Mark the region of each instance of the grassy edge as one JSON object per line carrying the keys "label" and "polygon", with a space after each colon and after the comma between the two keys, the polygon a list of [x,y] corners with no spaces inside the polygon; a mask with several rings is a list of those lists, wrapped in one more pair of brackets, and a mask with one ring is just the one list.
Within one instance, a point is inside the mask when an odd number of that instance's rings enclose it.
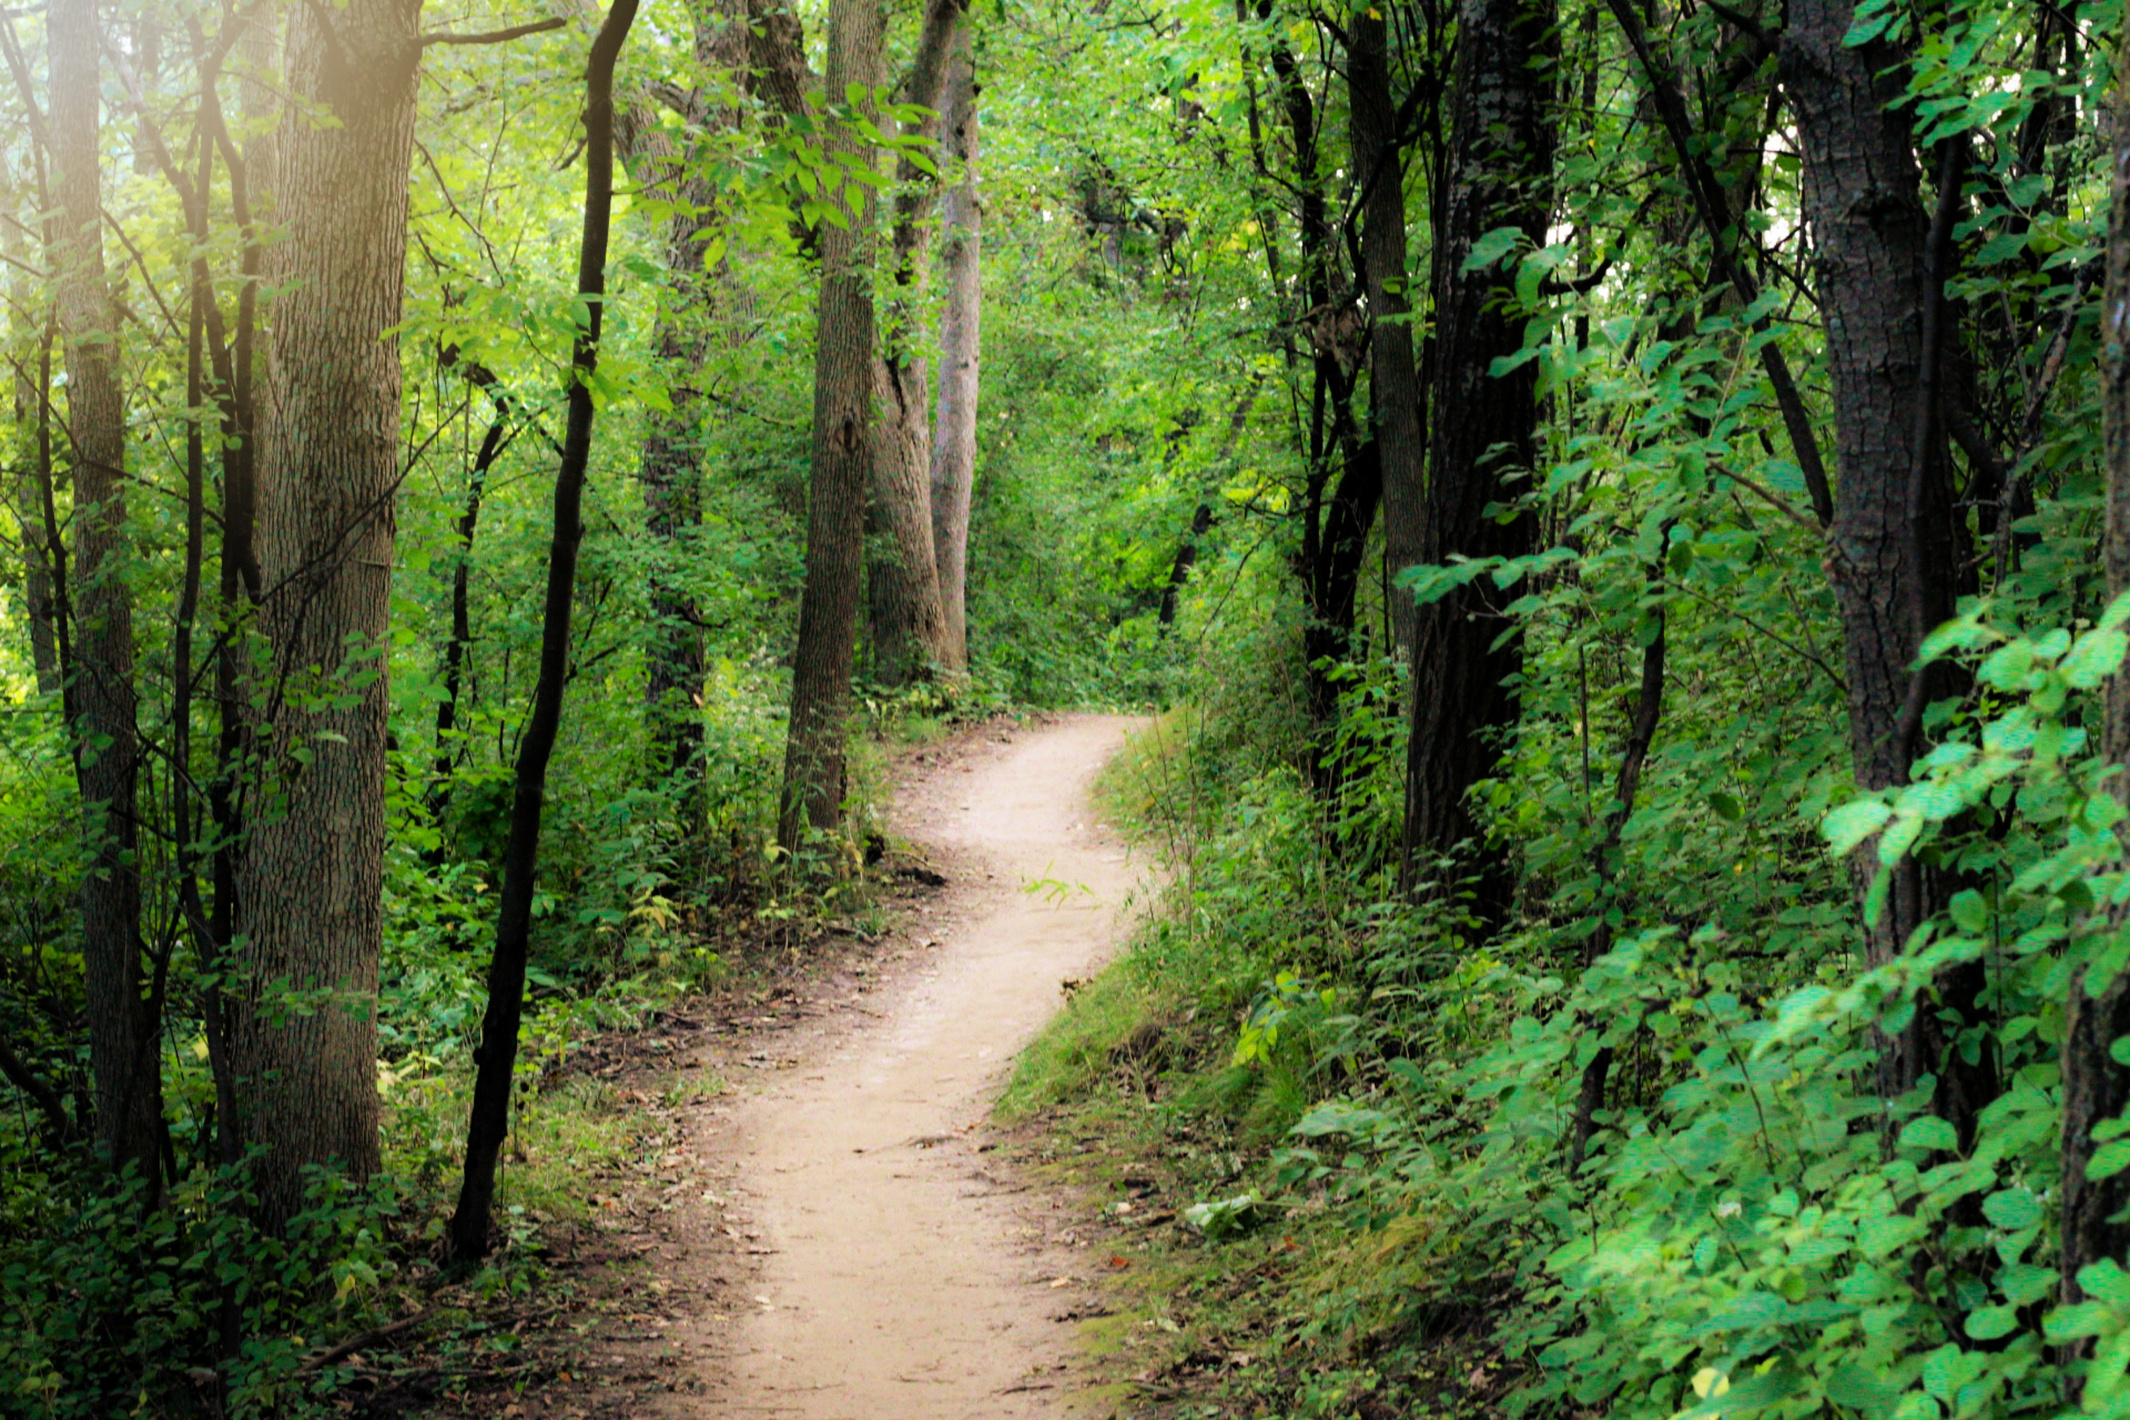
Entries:
{"label": "grassy edge", "polygon": [[[1401,1296],[1418,1282],[1437,1220],[1413,1213],[1364,1228],[1322,1188],[1283,1189],[1276,1158],[1290,1123],[1310,1101],[1311,1083],[1269,1060],[1238,1064],[1232,1055],[1241,1022],[1271,962],[1203,927],[1187,846],[1174,837],[1175,812],[1155,812],[1154,797],[1191,794],[1189,709],[1176,709],[1130,740],[1098,780],[1098,808],[1142,850],[1164,850],[1172,880],[1126,947],[1103,971],[1081,986],[1022,1053],[994,1111],[1010,1156],[1039,1185],[1070,1197],[1076,1230],[1105,1262],[1099,1307],[1076,1326],[1087,1370],[1080,1403],[1117,1420],[1244,1416],[1306,1420],[1386,1420],[1414,1414],[1496,1417],[1512,1377],[1479,1314],[1419,1335]],[[1194,1206],[1236,1202],[1229,1219],[1191,1220]]]}

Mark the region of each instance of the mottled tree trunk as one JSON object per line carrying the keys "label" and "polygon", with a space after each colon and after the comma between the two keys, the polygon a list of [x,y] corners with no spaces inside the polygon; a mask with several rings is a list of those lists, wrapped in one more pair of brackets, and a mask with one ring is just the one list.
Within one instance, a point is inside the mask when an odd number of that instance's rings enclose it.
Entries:
{"label": "mottled tree trunk", "polygon": [[[871,274],[875,206],[870,185],[850,181],[836,199],[849,219],[847,227],[825,222],[820,232],[821,292],[818,305],[807,544],[778,840],[787,850],[797,846],[806,828],[833,829],[840,820],[845,774],[844,736],[861,587],[864,521],[870,462],[874,315]],[[878,83],[885,22],[883,0],[832,0],[824,103],[840,111],[850,86]],[[847,122],[836,122],[824,136],[831,162],[864,154],[865,143]]]}
{"label": "mottled tree trunk", "polygon": [[[1421,388],[1410,321],[1402,157],[1391,86],[1386,23],[1380,11],[1364,7],[1354,13],[1347,59],[1351,134],[1355,181],[1363,186],[1362,274],[1369,304],[1371,403],[1385,531],[1385,555],[1392,575],[1423,560],[1424,499],[1422,470],[1426,455]],[[1393,593],[1393,626],[1398,650],[1411,653],[1416,616],[1411,597]]]}
{"label": "mottled tree trunk", "polygon": [[[1434,411],[1421,563],[1442,564],[1454,557],[1517,557],[1535,550],[1539,520],[1529,509],[1505,521],[1486,510],[1519,497],[1534,460],[1538,413],[1535,361],[1497,378],[1490,367],[1523,348],[1524,324],[1514,311],[1514,259],[1466,270],[1475,243],[1497,228],[1516,228],[1531,244],[1543,246],[1549,217],[1556,122],[1551,89],[1555,20],[1553,0],[1465,0],[1460,8],[1447,176],[1438,201],[1434,261]],[[1412,704],[1403,864],[1408,884],[1477,836],[1468,792],[1497,769],[1501,736],[1513,728],[1517,707],[1511,680],[1522,668],[1522,647],[1503,610],[1523,592],[1519,582],[1501,589],[1485,576],[1417,610],[1412,651]],[[1476,910],[1491,922],[1507,913],[1514,873],[1500,854],[1486,854],[1459,866],[1472,874]]]}
{"label": "mottled tree trunk", "polygon": [[[880,419],[873,432],[870,526],[867,554],[870,641],[873,679],[892,688],[923,680],[948,661],[946,621],[939,584],[930,492],[931,408],[926,362],[913,343],[924,280],[929,210],[937,187],[930,176],[906,158],[898,160],[888,275],[874,378]],[[902,126],[903,136],[937,139],[952,43],[960,28],[965,0],[928,0],[917,50],[898,98],[925,110],[927,116]]]}
{"label": "mottled tree trunk", "polygon": [[[2110,981],[2087,980],[2083,973],[2067,992],[2061,1060],[2064,1099],[2061,1294],[2066,1305],[2085,1299],[2077,1275],[2086,1265],[2130,1253],[2130,1223],[2120,1217],[2130,1206],[2130,1169],[2103,1179],[2088,1179],[2086,1170],[2098,1146],[2093,1128],[2130,1110],[2130,1069],[2116,1062],[2111,1048],[2130,1033],[2130,972],[2118,972]],[[2104,561],[2110,600],[2130,593],[2130,111],[2119,81],[2106,117],[2111,192],[2102,322],[2103,443],[2106,483]],[[2130,764],[2130,671],[2122,671],[2108,682],[2103,750],[2109,763]],[[2119,771],[2112,782],[2118,796],[2130,804],[2130,774]],[[2106,922],[2111,933],[2124,931],[2126,915],[2117,907]]]}
{"label": "mottled tree trunk", "polygon": [[[1906,111],[1892,107],[1904,97],[1901,55],[1881,41],[1855,48],[1844,43],[1853,10],[1841,0],[1797,0],[1783,41],[1782,74],[1798,123],[1804,166],[1802,208],[1813,234],[1833,401],[1839,489],[1826,561],[1843,622],[1853,771],[1861,788],[1880,789],[1906,782],[1924,703],[1957,688],[1948,666],[1917,676],[1910,670],[1924,636],[1953,612],[1955,555],[1947,464],[1931,395],[1933,309],[1942,303],[1942,273],[1934,273],[1932,224],[1919,198],[1920,176]],[[1979,962],[1948,969],[1938,984],[1935,1007],[1915,1010],[1911,1024],[1879,1041],[1878,1088],[1889,1099],[1909,1092],[1926,1074],[1939,1077],[1935,1109],[1966,1137],[1981,1106],[1995,1093],[1987,1056],[1970,1066],[1948,1050],[1957,1029],[1940,1018],[1945,1012],[1972,1014],[1982,983]],[[1889,962],[1948,899],[1953,885],[1948,875],[1910,860],[1897,869],[1884,913],[1865,924],[1867,961]],[[1859,903],[1878,869],[1875,839],[1851,858]]]}
{"label": "mottled tree trunk", "polygon": [[108,293],[103,256],[98,133],[100,35],[95,0],[54,0],[50,10],[52,163],[57,186],[56,296],[66,352],[68,430],[71,435],[76,532],[72,557],[73,677],[69,698],[78,740],[76,759],[91,865],[81,888],[84,966],[99,1145],[117,1168],[133,1164],[154,1191],[160,1130],[160,1056],[141,991],[140,893],[135,860],[139,741],[136,724],[132,606],[125,578],[124,411],[117,356],[118,318]]}
{"label": "mottled tree trunk", "polygon": [[959,166],[959,176],[942,201],[944,300],[940,330],[939,376],[930,469],[934,549],[943,619],[942,670],[955,677],[968,669],[967,618],[967,564],[980,385],[982,206],[979,185],[979,95],[970,25],[958,25],[949,71],[943,156]]}
{"label": "mottled tree trunk", "polygon": [[[239,1075],[252,1096],[252,1141],[266,1148],[260,1181],[264,1216],[279,1225],[303,1205],[303,1168],[323,1165],[365,1179],[379,1164],[375,1005],[379,962],[387,700],[384,656],[394,544],[400,390],[399,348],[383,334],[401,321],[409,175],[418,64],[417,5],[400,0],[353,0],[345,8],[299,7],[291,12],[286,83],[290,98],[277,143],[276,210],[287,236],[270,250],[268,282],[277,290],[259,435],[257,553],[266,592],[257,622],[272,655],[261,742],[266,767],[239,876],[239,924],[248,951],[233,1035]],[[279,997],[303,992],[304,1010],[283,1010]],[[332,110],[334,126],[313,119],[318,104]]]}

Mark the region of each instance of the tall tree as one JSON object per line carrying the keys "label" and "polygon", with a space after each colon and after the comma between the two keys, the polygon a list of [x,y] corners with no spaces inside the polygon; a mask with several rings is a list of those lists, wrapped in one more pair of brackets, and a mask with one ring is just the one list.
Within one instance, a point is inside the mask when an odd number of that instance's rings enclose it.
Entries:
{"label": "tall tree", "polygon": [[[1422,388],[1414,350],[1408,282],[1404,180],[1398,116],[1391,89],[1387,24],[1381,8],[1362,4],[1350,21],[1348,55],[1349,123],[1355,180],[1362,188],[1362,276],[1368,302],[1371,411],[1385,533],[1385,556],[1392,574],[1423,560],[1425,517],[1422,471],[1426,455]],[[1408,596],[1395,601],[1393,623],[1398,649],[1411,653],[1416,612]]]}
{"label": "tall tree", "polygon": [[44,491],[51,476],[46,455],[51,430],[43,417],[46,392],[36,377],[51,332],[33,278],[36,270],[18,213],[24,210],[27,197],[38,212],[46,206],[33,185],[9,180],[4,187],[10,219],[0,222],[0,249],[8,260],[9,317],[15,436],[8,495],[22,549],[23,614],[28,623],[33,667],[40,693],[51,695],[59,692],[61,671],[55,634],[51,558],[45,527]]}
{"label": "tall tree", "polygon": [[260,1193],[266,1219],[279,1223],[301,1208],[306,1166],[335,1167],[360,1180],[375,1171],[379,1159],[375,1003],[379,969],[387,698],[384,663],[399,469],[400,361],[397,343],[384,337],[401,320],[417,73],[421,54],[418,5],[399,0],[352,0],[343,9],[295,6],[288,22],[285,110],[276,146],[275,205],[286,238],[271,248],[267,276],[275,297],[258,439],[256,552],[265,591],[257,624],[271,655],[261,746],[268,768],[238,876],[236,922],[248,949],[232,1033],[237,1072],[252,1096],[252,1139],[265,1149]]}
{"label": "tall tree", "polygon": [[[1524,322],[1517,316],[1514,261],[1479,251],[1482,238],[1510,229],[1526,247],[1544,246],[1551,209],[1555,122],[1552,64],[1556,25],[1553,0],[1464,0],[1459,10],[1447,172],[1435,199],[1433,407],[1456,416],[1439,420],[1431,440],[1421,562],[1437,566],[1453,558],[1515,557],[1535,551],[1539,520],[1529,508],[1504,517],[1496,505],[1513,505],[1534,462],[1539,409],[1535,361],[1496,377],[1494,363],[1524,348]],[[1493,773],[1517,708],[1512,682],[1522,666],[1522,647],[1504,610],[1522,591],[1484,577],[1419,608],[1415,620],[1403,864],[1408,882],[1448,857],[1477,833],[1468,798],[1473,785]],[[1506,911],[1514,874],[1498,854],[1476,864],[1477,907],[1488,918]]]}
{"label": "tall tree", "polygon": [[[2102,1142],[2094,1136],[2097,1125],[2120,1118],[2130,1105],[2130,1069],[2115,1060],[2114,1045],[2130,1034],[2130,972],[2119,970],[2103,981],[2091,966],[2077,973],[2066,996],[2060,1058],[2064,1101],[2060,1295],[2066,1305],[2085,1300],[2079,1273],[2089,1265],[2130,1252],[2130,1171],[2117,1170],[2097,1179],[2087,1170]],[[2101,339],[2105,515],[2102,552],[2110,600],[2130,594],[2130,114],[2119,66],[2117,85],[2103,120],[2111,178]],[[2116,766],[2130,764],[2130,668],[2114,675],[2107,684],[2103,758]],[[2112,782],[2116,796],[2130,806],[2130,774],[2119,769]],[[2123,931],[2126,914],[2116,907],[2108,926]]]}
{"label": "tall tree", "polygon": [[939,383],[931,453],[930,480],[934,549],[943,619],[942,669],[953,677],[967,672],[967,565],[980,383],[982,200],[979,185],[980,142],[977,79],[972,25],[958,26],[947,79],[943,156],[958,167],[957,179],[942,197],[942,267],[945,290],[940,329]]}
{"label": "tall tree", "polygon": [[[830,830],[840,819],[845,773],[845,729],[861,583],[865,505],[870,467],[875,319],[871,279],[875,210],[872,186],[853,178],[831,197],[842,220],[823,223],[819,240],[821,287],[817,316],[807,543],[778,834],[787,851],[796,847],[806,826]],[[846,162],[864,164],[869,147],[858,125],[871,120],[864,107],[847,108],[848,97],[878,84],[885,24],[883,0],[832,0],[823,101],[832,116],[824,141],[830,173]]]}
{"label": "tall tree", "polygon": [[[685,587],[685,571],[701,521],[701,397],[694,374],[708,351],[709,332],[720,315],[729,320],[744,299],[725,259],[711,250],[725,238],[723,216],[703,165],[660,124],[648,92],[616,110],[616,142],[636,184],[670,206],[663,236],[669,290],[657,321],[654,348],[673,375],[667,408],[648,412],[639,473],[654,561],[650,582],[651,643],[647,648],[647,690],[656,738],[671,768],[692,767],[701,748],[700,698],[705,667],[700,612]],[[706,83],[664,95],[688,129],[715,132],[732,128],[739,115],[729,102],[719,102],[713,86],[731,86],[747,65],[752,32],[742,0],[706,0],[694,7],[695,57]]]}
{"label": "tall tree", "polygon": [[[1852,768],[1858,785],[1875,790],[1907,782],[1926,703],[1958,689],[1949,664],[1912,669],[1925,637],[1954,610],[1958,554],[1938,387],[1945,346],[1943,290],[1967,139],[1942,144],[1937,219],[1922,206],[1920,172],[1904,98],[1904,55],[1884,39],[1850,45],[1851,9],[1835,0],[1797,0],[1782,42],[1782,74],[1797,117],[1804,166],[1801,214],[1812,229],[1834,410],[1838,495],[1826,562],[1842,619]],[[1915,1010],[1908,1025],[1881,1038],[1877,1085],[1887,1099],[1903,1096],[1929,1074],[1937,1078],[1935,1109],[1966,1137],[1995,1089],[1987,1053],[1972,1061],[1950,1048],[1960,1029],[1949,1017],[1975,1019],[1984,966],[1974,962],[1948,968],[1939,981],[1938,1010]],[[1910,857],[1897,868],[1883,913],[1865,921],[1867,959],[1874,965],[1891,961],[1952,896],[1953,876]],[[1875,839],[1856,850],[1851,867],[1861,905],[1878,867]]]}
{"label": "tall tree", "polygon": [[[897,159],[887,275],[874,374],[880,417],[873,434],[868,574],[870,646],[873,678],[891,687],[922,680],[950,659],[938,571],[930,493],[931,417],[927,362],[917,343],[917,309],[924,284],[935,176],[906,152]],[[967,0],[927,0],[918,46],[897,98],[920,112],[901,126],[906,141],[936,142],[951,51]]]}
{"label": "tall tree", "polygon": [[581,510],[595,416],[593,392],[605,300],[605,266],[613,200],[614,69],[636,14],[638,0],[615,0],[594,40],[587,64],[584,114],[586,177],[577,289],[583,314],[573,346],[566,430],[555,487],[537,682],[532,710],[515,765],[513,805],[502,882],[461,1192],[451,1225],[453,1252],[462,1261],[478,1260],[488,1248],[496,1164],[507,1130],[522,1010],[548,766],[560,728],[564,693],[571,672],[571,613],[582,528]]}
{"label": "tall tree", "polygon": [[152,1192],[157,1183],[160,1128],[160,1054],[142,990],[137,805],[140,749],[136,718],[132,605],[126,582],[125,425],[117,346],[119,321],[105,280],[99,153],[100,29],[95,0],[55,0],[50,11],[51,114],[50,145],[57,190],[56,293],[67,364],[67,416],[75,505],[71,600],[74,625],[69,714],[76,728],[76,759],[90,863],[81,889],[84,961],[99,1144],[115,1166],[135,1165]]}

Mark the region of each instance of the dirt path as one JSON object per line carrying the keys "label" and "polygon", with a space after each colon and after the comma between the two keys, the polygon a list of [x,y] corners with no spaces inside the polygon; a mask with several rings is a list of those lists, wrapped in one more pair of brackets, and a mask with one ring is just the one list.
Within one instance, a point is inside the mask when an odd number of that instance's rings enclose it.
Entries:
{"label": "dirt path", "polygon": [[917,938],[934,942],[901,978],[839,1012],[790,1068],[735,1105],[717,1153],[737,1162],[730,1201],[761,1265],[740,1309],[694,1326],[682,1349],[707,1357],[708,1393],[673,1397],[672,1415],[758,1420],[994,1420],[1071,1414],[1064,1371],[1071,1331],[1054,1323],[1072,1302],[1011,1184],[995,1175],[974,1136],[1017,1050],[1059,1006],[1061,979],[1085,976],[1113,951],[1122,922],[1118,912],[1139,876],[1122,846],[1094,822],[1090,786],[1134,722],[1113,716],[1065,718],[950,757],[910,781],[896,801],[896,831],[931,850],[955,884]]}

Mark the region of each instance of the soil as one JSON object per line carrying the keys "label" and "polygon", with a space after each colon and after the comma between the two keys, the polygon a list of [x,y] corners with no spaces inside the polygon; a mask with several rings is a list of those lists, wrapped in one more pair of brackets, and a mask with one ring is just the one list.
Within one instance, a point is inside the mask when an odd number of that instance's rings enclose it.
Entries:
{"label": "soil", "polygon": [[[892,935],[855,942],[823,969],[720,1020],[680,1022],[631,1097],[658,1115],[639,1177],[617,1181],[591,1234],[558,1247],[557,1268],[583,1277],[566,1347],[539,1346],[516,1398],[493,1397],[486,1416],[779,1420],[1004,1420],[1106,1414],[1077,1359],[1075,1319],[1099,1313],[1098,1272],[1119,1262],[1075,1232],[1076,1200],[1029,1182],[985,1123],[1017,1051],[1119,946],[1142,869],[1094,815],[1092,783],[1136,722],[1120,716],[1058,716],[1016,727],[996,722],[903,759],[890,822],[897,849],[884,866],[911,890]],[[692,1100],[685,1081],[717,1075],[728,1084]]]}

